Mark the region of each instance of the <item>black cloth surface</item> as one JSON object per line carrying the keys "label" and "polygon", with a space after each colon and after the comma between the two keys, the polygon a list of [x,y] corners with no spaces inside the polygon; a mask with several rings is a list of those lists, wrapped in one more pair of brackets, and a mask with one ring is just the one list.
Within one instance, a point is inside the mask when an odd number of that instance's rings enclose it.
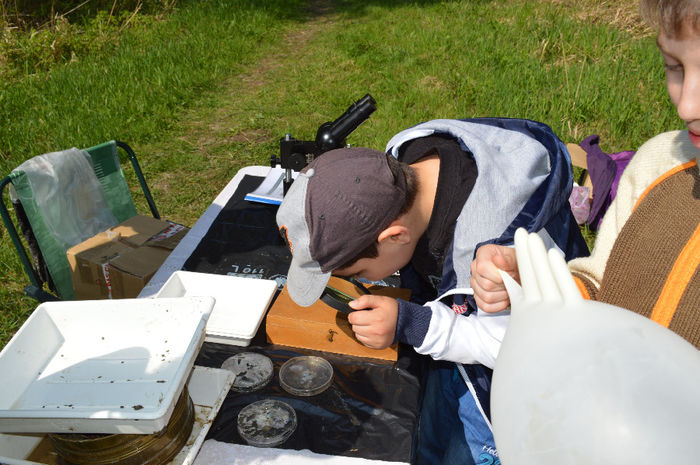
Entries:
{"label": "black cloth surface", "polygon": [[[237,417],[241,409],[254,402],[265,399],[275,399],[286,403],[295,410],[297,417],[297,428],[288,440],[276,447],[297,450],[307,449],[320,454],[337,455],[381,460],[410,462],[413,456],[413,440],[416,428],[420,389],[418,378],[415,374],[420,369],[415,358],[403,357],[396,363],[369,360],[327,353],[268,345],[243,347],[236,347],[219,344],[205,343],[195,364],[202,366],[219,367],[229,357],[238,352],[256,352],[268,356],[274,364],[274,376],[266,387],[251,393],[229,392],[206,438],[231,443],[246,444],[237,431]],[[334,372],[332,384],[320,394],[306,397],[289,394],[280,386],[278,373],[282,363],[298,355],[317,355],[331,362]]]}
{"label": "black cloth surface", "polygon": [[[298,425],[291,437],[277,448],[306,449],[322,454],[360,457],[370,459],[411,462],[414,456],[413,445],[417,432],[421,393],[420,382],[424,359],[409,346],[400,346],[398,361],[394,363],[277,346],[266,343],[264,319],[250,346],[242,347],[205,342],[196,360],[195,365],[219,368],[226,359],[239,352],[256,352],[268,356],[274,363],[274,377],[267,386],[255,392],[247,393],[229,392],[206,438],[230,443],[247,444],[237,432],[237,416],[241,409],[252,402],[264,399],[275,399],[285,402],[296,410]],[[244,201],[245,193],[253,190],[263,181],[261,177],[245,176],[232,197],[216,218],[205,236],[182,267],[189,271],[233,275],[277,280],[279,288],[283,286],[291,257],[278,232],[275,219],[277,206]],[[327,390],[315,396],[303,397],[289,394],[280,387],[278,375],[280,366],[287,360],[298,355],[318,355],[329,361],[334,369],[333,382]]]}
{"label": "black cloth surface", "polygon": [[277,206],[273,205],[244,201],[245,194],[253,190],[262,182],[262,178],[255,176],[245,176],[230,199],[216,218],[206,234],[184,264],[183,270],[217,274],[224,274],[263,279],[274,279],[283,284],[291,259],[291,254],[280,236],[275,219]]}

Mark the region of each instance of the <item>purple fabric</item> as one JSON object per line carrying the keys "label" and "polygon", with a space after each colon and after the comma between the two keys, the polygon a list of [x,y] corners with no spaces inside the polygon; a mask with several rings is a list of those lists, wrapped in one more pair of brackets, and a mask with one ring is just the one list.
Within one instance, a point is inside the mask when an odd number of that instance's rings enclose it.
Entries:
{"label": "purple fabric", "polygon": [[610,154],[603,152],[599,145],[599,135],[591,135],[583,140],[580,145],[587,152],[587,165],[593,188],[593,197],[587,222],[592,229],[597,229],[612,200],[615,196],[620,176],[634,154],[634,151],[626,151]]}
{"label": "purple fabric", "polygon": [[621,174],[629,163],[632,157],[635,153],[635,151],[624,151],[616,153],[610,154],[611,158],[615,161],[616,167],[616,175],[611,186],[610,195],[611,202],[615,198],[618,185]]}

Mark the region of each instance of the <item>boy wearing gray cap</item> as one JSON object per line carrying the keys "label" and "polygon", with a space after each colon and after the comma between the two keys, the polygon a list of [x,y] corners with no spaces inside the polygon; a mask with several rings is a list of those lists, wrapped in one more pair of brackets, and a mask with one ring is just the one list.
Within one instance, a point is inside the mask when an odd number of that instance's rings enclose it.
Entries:
{"label": "boy wearing gray cap", "polygon": [[419,463],[464,463],[467,456],[480,463],[487,456],[497,457],[489,422],[488,393],[491,372],[509,317],[508,313],[490,314],[481,312],[470,299],[470,264],[476,249],[486,242],[512,246],[512,235],[519,226],[540,234],[549,248],[559,248],[569,259],[588,253],[567,201],[572,185],[571,165],[565,147],[546,125],[528,120],[487,118],[468,120],[433,120],[398,133],[387,145],[387,154],[364,148],[337,149],[320,155],[299,174],[278,210],[277,222],[293,253],[286,288],[297,305],[309,306],[321,297],[331,273],[378,281],[400,270],[401,285],[412,290],[411,302],[367,294],[349,304],[356,311],[347,316],[358,341],[378,350],[398,341],[413,346],[417,352],[445,362],[433,364],[426,379],[426,396],[420,422]]}

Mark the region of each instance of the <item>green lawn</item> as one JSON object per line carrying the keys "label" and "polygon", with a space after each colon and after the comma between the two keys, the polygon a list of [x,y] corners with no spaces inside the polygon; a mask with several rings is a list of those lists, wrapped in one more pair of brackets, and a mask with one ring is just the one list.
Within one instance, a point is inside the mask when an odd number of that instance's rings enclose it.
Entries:
{"label": "green lawn", "polygon": [[[349,143],[381,149],[394,133],[427,119],[493,116],[530,118],[548,123],[563,140],[576,142],[593,133],[601,135],[601,147],[610,152],[635,148],[654,134],[681,127],[664,89],[662,63],[652,36],[635,21],[628,1],[617,15],[605,0],[563,1],[457,1],[341,0],[324,2],[231,0],[182,1],[163,11],[123,12],[114,25],[105,12],[54,31],[54,42],[64,44],[60,57],[41,52],[53,42],[40,34],[1,41],[0,68],[7,78],[0,82],[0,167],[5,174],[30,156],[75,146],[84,148],[114,138],[128,142],[136,150],[162,216],[191,226],[240,167],[266,163],[278,150],[278,139],[287,133],[309,140],[320,124],[336,117],[367,92],[377,100],[377,111],[348,138]],[[0,271],[4,284],[0,292],[0,346],[4,345],[37,304],[20,293],[26,280],[4,229],[0,243]],[[142,197],[136,196],[141,211],[147,211]],[[622,24],[618,17],[633,18]]]}

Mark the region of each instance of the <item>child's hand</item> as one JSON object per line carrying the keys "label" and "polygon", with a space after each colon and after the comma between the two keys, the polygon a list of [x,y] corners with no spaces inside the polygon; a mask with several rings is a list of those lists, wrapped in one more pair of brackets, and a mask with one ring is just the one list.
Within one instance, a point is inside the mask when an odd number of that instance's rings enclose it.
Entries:
{"label": "child's hand", "polygon": [[505,309],[511,304],[504,284],[498,270],[503,270],[519,282],[518,267],[516,259],[515,249],[508,247],[491,244],[487,244],[478,248],[474,259],[471,264],[471,273],[470,284],[474,292],[474,297],[477,305],[481,310],[491,313],[500,311]]}
{"label": "child's hand", "polygon": [[375,349],[383,349],[389,346],[394,341],[398,315],[398,303],[396,299],[384,296],[368,295],[364,295],[349,303],[350,307],[356,310],[348,315],[348,320],[351,324],[357,340],[368,347]]}

